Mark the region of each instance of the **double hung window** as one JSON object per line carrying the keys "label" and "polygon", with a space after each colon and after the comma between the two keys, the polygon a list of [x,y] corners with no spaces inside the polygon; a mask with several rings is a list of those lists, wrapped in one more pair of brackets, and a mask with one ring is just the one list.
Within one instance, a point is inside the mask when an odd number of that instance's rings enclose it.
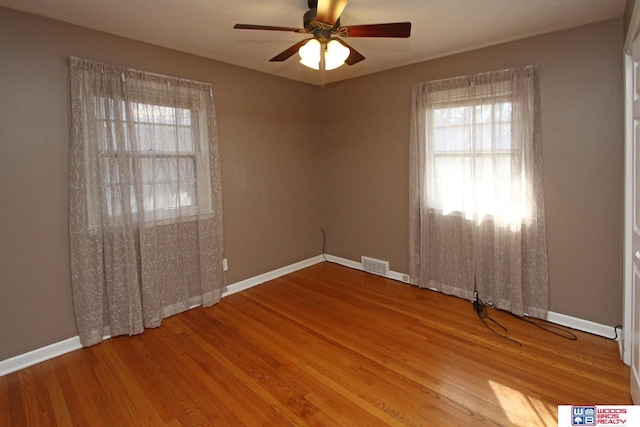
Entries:
{"label": "double hung window", "polygon": [[[149,222],[170,220],[174,218],[184,218],[212,211],[209,165],[208,140],[205,111],[192,99],[181,99],[181,95],[171,97],[154,95],[156,82],[144,82],[140,88],[146,93],[138,99],[134,96],[128,100],[118,99],[100,92],[94,96],[99,157],[97,166],[101,184],[100,206],[106,216],[116,220],[125,212],[130,213],[136,222],[141,220]],[[94,213],[93,218],[100,217]]]}
{"label": "double hung window", "polygon": [[427,207],[446,215],[452,214],[461,215],[470,220],[481,221],[488,218],[505,225],[528,218],[532,215],[532,206],[528,192],[530,187],[527,183],[529,170],[523,164],[521,157],[523,152],[515,138],[519,137],[512,126],[513,121],[520,113],[522,105],[512,100],[510,87],[496,89],[496,83],[448,89],[444,97],[437,90],[430,99],[426,111],[426,129],[425,136],[426,156],[425,183],[426,195],[425,200]]}
{"label": "double hung window", "polygon": [[[105,207],[110,216],[122,215],[122,202],[129,205],[132,213],[145,212],[145,218],[164,219],[177,216],[179,210],[183,217],[195,214],[199,206],[201,210],[210,210],[209,186],[208,173],[200,174],[204,179],[198,180],[198,170],[208,170],[207,151],[203,143],[206,139],[199,124],[202,119],[196,110],[176,106],[138,102],[120,102],[119,108],[115,108],[114,99],[98,98],[97,103],[104,136],[101,155],[101,170],[105,178],[104,195]],[[125,133],[121,142],[109,136],[117,132],[114,117],[118,110],[123,113],[122,120],[128,124],[129,133]],[[128,200],[115,203],[123,179],[128,179]],[[141,191],[135,191],[137,181]]]}
{"label": "double hung window", "polygon": [[141,333],[145,328],[159,326],[162,319],[200,304],[207,307],[220,300],[224,287],[222,264],[223,246],[221,175],[215,110],[211,84],[70,57],[69,69],[70,119],[69,181],[69,219],[72,281],[76,322],[81,342],[85,346],[97,343],[106,335],[114,336]]}
{"label": "double hung window", "polygon": [[536,66],[528,66],[498,71],[413,84],[410,159],[410,229],[409,270],[412,283],[472,300],[478,291],[484,301],[490,301],[503,310],[544,318],[548,308],[548,280],[543,191],[542,142],[539,92]]}

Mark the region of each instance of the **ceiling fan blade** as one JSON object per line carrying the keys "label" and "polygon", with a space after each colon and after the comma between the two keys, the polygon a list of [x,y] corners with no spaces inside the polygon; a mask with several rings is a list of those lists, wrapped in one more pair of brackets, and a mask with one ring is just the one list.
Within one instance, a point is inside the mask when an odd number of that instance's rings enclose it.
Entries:
{"label": "ceiling fan blade", "polygon": [[339,28],[337,32],[340,36],[347,37],[377,37],[400,38],[406,38],[410,37],[411,29],[411,22],[400,22],[398,23],[374,24],[364,25],[344,26]]}
{"label": "ceiling fan blade", "polygon": [[348,2],[348,0],[318,0],[317,9],[316,19],[321,22],[331,25],[335,24]]}
{"label": "ceiling fan blade", "polygon": [[365,57],[344,41],[338,38],[333,38],[336,40],[344,46],[350,49],[350,53],[349,57],[344,62],[348,65],[353,65],[365,59]]}
{"label": "ceiling fan blade", "polygon": [[296,53],[297,53],[300,48],[307,43],[310,39],[304,39],[290,47],[274,57],[270,59],[270,62],[280,62],[284,61],[288,59]]}
{"label": "ceiling fan blade", "polygon": [[270,26],[264,25],[242,24],[235,24],[233,29],[242,29],[259,30],[282,31],[301,33],[308,33],[308,30],[299,28],[287,27]]}

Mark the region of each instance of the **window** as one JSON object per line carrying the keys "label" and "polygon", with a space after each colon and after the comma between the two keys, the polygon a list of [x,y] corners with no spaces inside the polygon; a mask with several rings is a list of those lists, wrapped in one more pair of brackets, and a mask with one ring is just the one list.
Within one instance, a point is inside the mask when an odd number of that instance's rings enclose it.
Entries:
{"label": "window", "polygon": [[[197,170],[202,169],[207,170],[208,159],[202,143],[207,138],[201,137],[199,122],[203,119],[196,110],[172,106],[135,102],[125,104],[123,100],[116,110],[113,99],[100,97],[97,102],[103,134],[103,144],[100,157],[105,180],[104,200],[107,213],[112,216],[122,215],[122,203],[116,203],[123,178],[130,177],[128,196],[132,213],[142,210],[154,219],[162,219],[174,216],[179,209],[183,215],[195,214],[200,203],[200,209],[210,210],[210,198],[206,197],[209,191],[208,179],[198,180]],[[120,111],[122,120],[129,132],[125,133],[121,143],[117,144],[117,138],[112,137],[117,131],[114,117]],[[136,182],[140,182],[141,196],[139,201],[135,190]]]}
{"label": "window", "polygon": [[[98,145],[98,172],[101,176],[100,210],[104,208],[106,216],[116,220],[125,212],[131,214],[134,221],[161,221],[176,218],[187,218],[198,213],[206,213],[212,210],[206,118],[203,108],[190,97],[157,95],[157,84],[145,81],[135,93],[142,93],[127,101],[110,96],[101,91],[94,96]],[[94,219],[99,217],[95,212],[90,217]]]}
{"label": "window", "polygon": [[105,336],[140,334],[145,328],[160,326],[162,319],[200,304],[206,307],[219,301],[224,290],[221,175],[215,110],[212,89],[208,83],[168,76],[72,57],[69,62],[69,230],[74,311],[81,343],[86,346],[97,343]]}
{"label": "window", "polygon": [[[531,217],[533,210],[525,167],[520,168],[522,151],[514,141],[519,135],[511,125],[522,108],[521,103],[512,102],[511,88],[496,88],[496,83],[467,85],[463,90],[449,88],[447,97],[433,96],[426,111],[426,123],[425,142],[426,147],[425,200],[428,207],[445,215],[458,214],[478,222],[488,218],[503,224],[507,224]],[[516,187],[520,187],[518,191],[513,191]]]}
{"label": "window", "polygon": [[413,84],[409,173],[410,194],[409,221],[409,271],[412,283],[471,300],[478,294],[483,300],[490,301],[502,310],[544,318],[548,308],[548,279],[543,190],[542,140],[538,80],[535,65]]}

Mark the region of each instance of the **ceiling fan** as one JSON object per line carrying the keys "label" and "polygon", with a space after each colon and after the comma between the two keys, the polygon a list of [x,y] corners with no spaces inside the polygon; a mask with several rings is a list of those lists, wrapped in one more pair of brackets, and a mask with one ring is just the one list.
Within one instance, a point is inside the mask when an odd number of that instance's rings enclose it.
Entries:
{"label": "ceiling fan", "polygon": [[270,59],[271,62],[281,62],[287,60],[297,52],[300,53],[302,64],[315,69],[330,70],[338,67],[344,63],[353,65],[365,59],[365,57],[339,37],[366,37],[409,38],[411,30],[411,22],[406,22],[345,26],[340,25],[340,16],[349,0],[307,0],[309,9],[303,16],[303,28],[281,27],[276,26],[245,24],[235,24],[234,29],[242,29],[292,32],[304,34],[313,34],[312,38],[302,40]]}

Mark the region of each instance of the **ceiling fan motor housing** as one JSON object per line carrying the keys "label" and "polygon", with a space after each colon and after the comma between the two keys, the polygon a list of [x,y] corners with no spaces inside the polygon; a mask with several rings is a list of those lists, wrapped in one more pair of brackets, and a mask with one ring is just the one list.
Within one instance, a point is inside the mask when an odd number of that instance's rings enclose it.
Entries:
{"label": "ceiling fan motor housing", "polygon": [[303,15],[303,27],[311,31],[316,27],[317,27],[317,22],[316,18],[317,14],[317,9],[313,8],[309,10]]}
{"label": "ceiling fan motor housing", "polygon": [[310,0],[308,2],[310,9],[303,16],[303,27],[313,34],[315,38],[322,40],[328,40],[331,38],[331,34],[336,32],[336,29],[340,27],[340,19],[338,19],[333,26],[321,22],[317,20],[317,10],[315,7],[318,2]]}

